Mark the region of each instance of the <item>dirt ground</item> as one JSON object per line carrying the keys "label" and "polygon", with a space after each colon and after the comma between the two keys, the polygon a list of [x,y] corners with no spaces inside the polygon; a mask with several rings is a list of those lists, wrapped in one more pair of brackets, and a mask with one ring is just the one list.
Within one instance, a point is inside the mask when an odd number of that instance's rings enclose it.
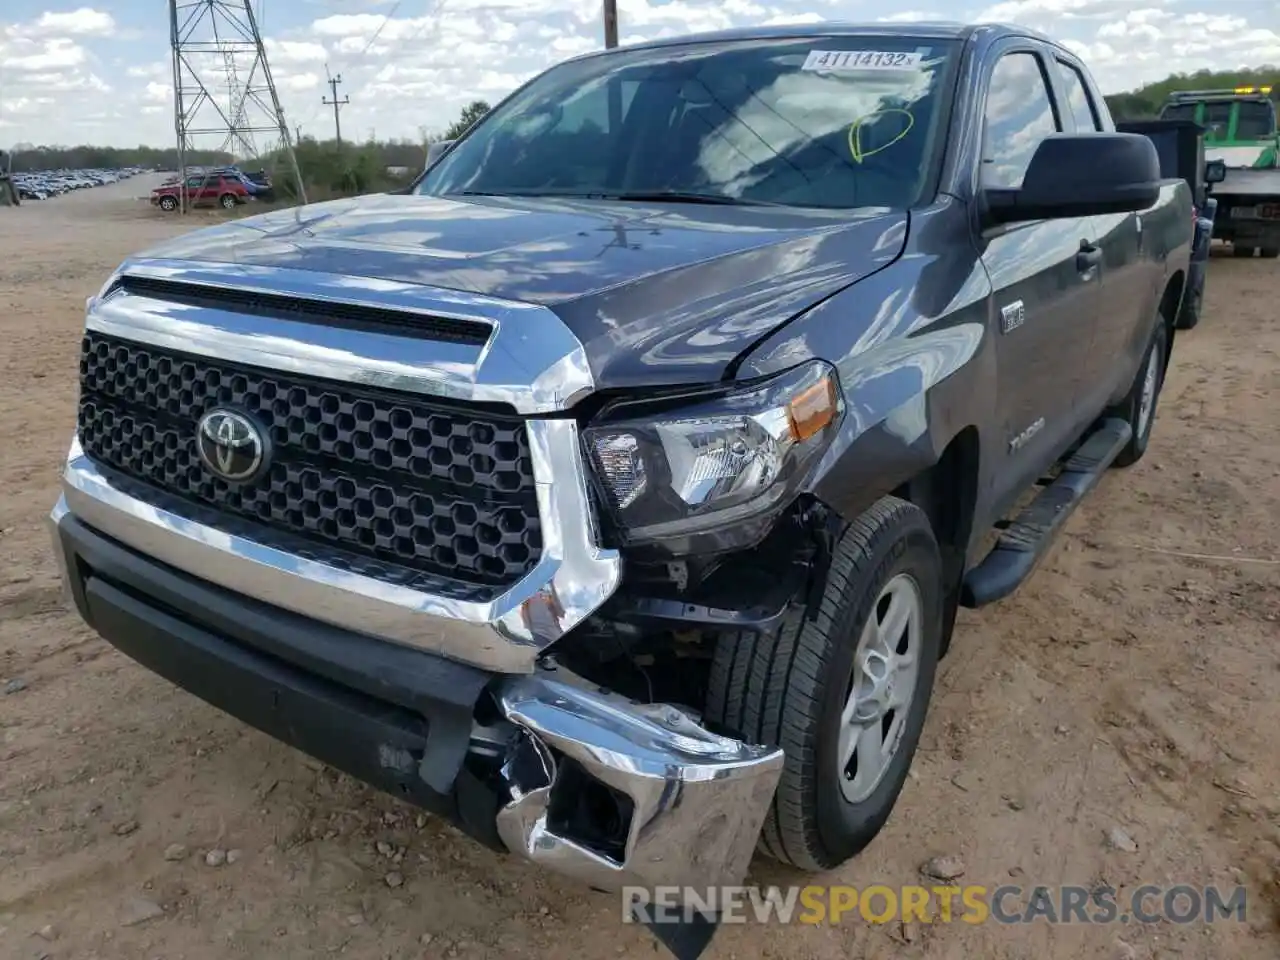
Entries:
{"label": "dirt ground", "polygon": [[[962,618],[908,786],[886,830],[865,854],[826,882],[911,884],[921,863],[936,854],[960,857],[971,884],[1112,885],[1124,896],[1142,883],[1247,886],[1248,921],[1189,924],[876,926],[857,919],[836,926],[723,928],[706,957],[805,960],[1130,958],[1273,958],[1280,954],[1280,392],[1280,270],[1276,261],[1214,259],[1204,321],[1178,340],[1150,451],[1141,465],[1108,476],[1032,580],[1011,600]],[[620,923],[620,904],[483,850],[452,829],[340,776],[208,707],[116,653],[63,608],[44,525],[73,423],[77,354],[84,301],[125,255],[216,217],[163,215],[137,200],[151,184],[139,179],[0,212],[0,770],[0,958],[28,958],[419,957],[606,958],[656,955],[645,929]],[[755,882],[795,882],[758,858]],[[209,866],[209,851],[231,851],[225,864]],[[1117,826],[1134,842],[1108,842]]]}

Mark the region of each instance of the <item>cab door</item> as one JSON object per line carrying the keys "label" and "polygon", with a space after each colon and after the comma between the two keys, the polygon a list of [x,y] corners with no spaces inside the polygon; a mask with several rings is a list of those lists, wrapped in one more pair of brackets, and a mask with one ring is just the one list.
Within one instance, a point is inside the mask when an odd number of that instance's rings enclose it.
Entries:
{"label": "cab door", "polygon": [[[977,244],[992,284],[992,334],[997,361],[1001,468],[992,472],[1000,489],[991,492],[1002,513],[1016,496],[1054,463],[1087,426],[1090,418],[1079,400],[1088,383],[1090,351],[1100,306],[1100,251],[1095,223],[1088,217],[1033,221],[983,230]],[[978,189],[1019,189],[1035,149],[1045,137],[1063,130],[1041,48],[1032,41],[1008,40],[989,70],[985,99]]]}
{"label": "cab door", "polygon": [[[1100,269],[1101,295],[1106,309],[1100,309],[1089,359],[1090,375],[1080,400],[1097,415],[1131,383],[1144,353],[1158,275],[1151,272],[1145,250],[1143,213],[1128,212],[1093,216],[1101,258]],[[1053,56],[1051,76],[1065,119],[1077,134],[1109,130],[1114,127],[1106,107],[1084,67],[1060,51]]]}

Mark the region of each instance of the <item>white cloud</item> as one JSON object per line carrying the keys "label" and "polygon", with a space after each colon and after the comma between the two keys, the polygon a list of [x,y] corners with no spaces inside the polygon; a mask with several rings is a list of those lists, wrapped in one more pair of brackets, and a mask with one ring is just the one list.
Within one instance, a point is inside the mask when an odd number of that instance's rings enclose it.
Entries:
{"label": "white cloud", "polygon": [[881,22],[909,22],[932,21],[946,21],[952,18],[936,13],[907,10],[877,17],[876,19]]}
{"label": "white cloud", "polygon": [[57,35],[109,36],[115,32],[116,26],[114,19],[110,14],[90,8],[82,7],[70,12],[45,12],[32,24],[26,28],[27,32],[34,34]]}
{"label": "white cloud", "polygon": [[24,41],[13,44],[12,49],[0,63],[6,70],[21,72],[34,72],[79,66],[87,61],[86,49],[68,38],[55,38],[41,41]]}
{"label": "white cloud", "polygon": [[322,81],[318,74],[308,72],[297,74],[285,74],[278,80],[278,84],[281,89],[295,92],[318,89]]}
{"label": "white cloud", "polygon": [[825,18],[814,12],[798,12],[794,13],[775,14],[762,22],[767,25],[777,25],[821,23]]}
{"label": "white cloud", "polygon": [[325,62],[329,54],[323,44],[315,42],[268,38],[264,41],[269,63],[273,66],[283,64],[308,64]]}
{"label": "white cloud", "polygon": [[125,72],[128,77],[152,79],[171,76],[172,64],[168,59],[144,64],[137,64],[129,66]]}

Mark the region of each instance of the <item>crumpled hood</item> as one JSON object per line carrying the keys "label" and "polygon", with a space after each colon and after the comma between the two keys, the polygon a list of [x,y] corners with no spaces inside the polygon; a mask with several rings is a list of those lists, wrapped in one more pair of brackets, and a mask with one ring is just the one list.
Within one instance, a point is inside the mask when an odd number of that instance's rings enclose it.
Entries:
{"label": "crumpled hood", "polygon": [[408,195],[376,195],[274,212],[195,232],[146,252],[145,256],[309,270],[430,285],[544,305],[557,312],[584,345],[598,388],[715,381],[738,355],[794,315],[894,260],[902,252],[908,215],[884,210],[816,211],[768,207],[622,203],[536,198],[439,198]]}

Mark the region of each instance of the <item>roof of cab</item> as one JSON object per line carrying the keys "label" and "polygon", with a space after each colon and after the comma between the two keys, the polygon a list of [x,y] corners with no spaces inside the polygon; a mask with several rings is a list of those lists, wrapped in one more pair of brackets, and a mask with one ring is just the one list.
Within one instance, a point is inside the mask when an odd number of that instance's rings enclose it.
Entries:
{"label": "roof of cab", "polygon": [[[744,27],[663,38],[624,46],[626,50],[649,49],[693,43],[698,43],[842,36],[901,37],[965,40],[979,34],[990,40],[1003,35],[1029,36],[1056,45],[1055,41],[1040,32],[1013,24],[995,23],[972,24],[948,21],[896,21],[862,22],[821,21],[810,23]],[[610,50],[598,50],[584,56],[608,55]]]}

